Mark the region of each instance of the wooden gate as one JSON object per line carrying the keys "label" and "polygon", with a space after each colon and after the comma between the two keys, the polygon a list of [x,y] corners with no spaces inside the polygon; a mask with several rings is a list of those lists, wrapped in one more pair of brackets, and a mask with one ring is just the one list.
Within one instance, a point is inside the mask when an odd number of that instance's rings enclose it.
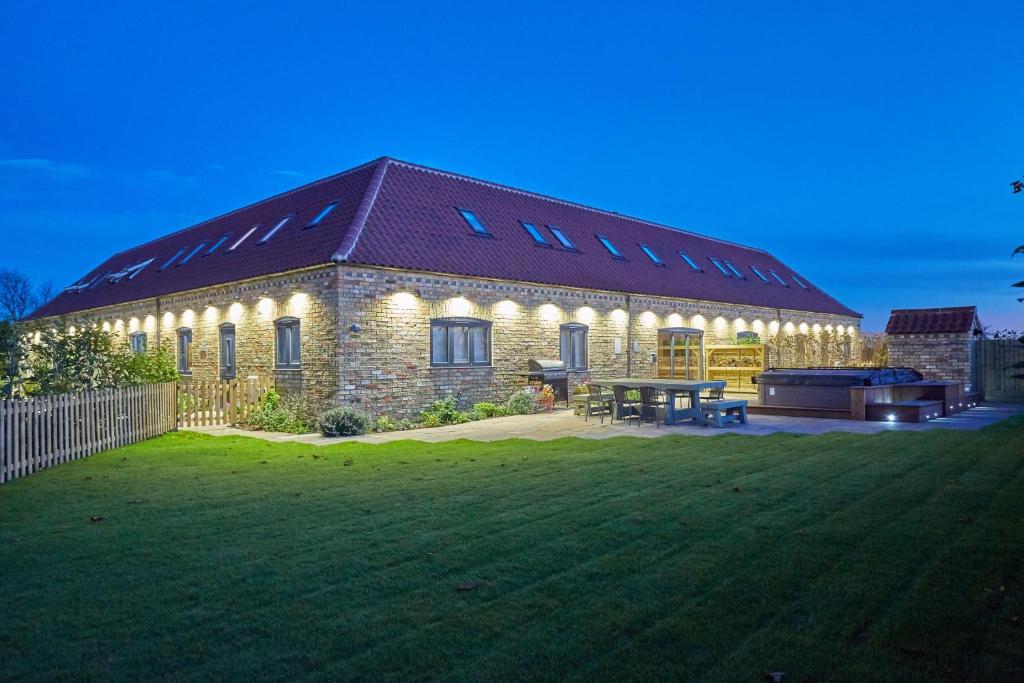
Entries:
{"label": "wooden gate", "polygon": [[213,381],[184,378],[178,383],[178,425],[182,427],[227,425],[235,425],[249,416],[259,405],[261,400],[273,386],[271,380],[260,378],[251,378]]}
{"label": "wooden gate", "polygon": [[982,389],[986,400],[1000,402],[1024,402],[1024,344],[1012,339],[979,339]]}

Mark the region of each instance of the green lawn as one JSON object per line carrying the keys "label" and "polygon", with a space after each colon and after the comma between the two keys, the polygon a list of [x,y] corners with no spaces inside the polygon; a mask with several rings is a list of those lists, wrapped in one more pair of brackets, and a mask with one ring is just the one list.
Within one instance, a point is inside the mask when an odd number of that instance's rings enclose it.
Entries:
{"label": "green lawn", "polygon": [[526,442],[307,446],[179,433],[55,468],[0,487],[0,679],[252,678],[651,679],[758,681],[769,671],[788,671],[788,680],[1022,680],[1024,665],[1024,419],[1015,419],[978,432],[941,431],[852,435],[581,440]]}

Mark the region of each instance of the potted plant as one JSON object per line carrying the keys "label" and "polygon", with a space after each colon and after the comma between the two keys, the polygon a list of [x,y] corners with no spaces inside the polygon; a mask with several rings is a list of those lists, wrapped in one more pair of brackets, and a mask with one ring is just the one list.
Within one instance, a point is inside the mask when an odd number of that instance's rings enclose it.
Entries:
{"label": "potted plant", "polygon": [[548,384],[544,384],[536,396],[538,405],[546,412],[551,412],[553,409],[554,400],[555,396],[553,388]]}

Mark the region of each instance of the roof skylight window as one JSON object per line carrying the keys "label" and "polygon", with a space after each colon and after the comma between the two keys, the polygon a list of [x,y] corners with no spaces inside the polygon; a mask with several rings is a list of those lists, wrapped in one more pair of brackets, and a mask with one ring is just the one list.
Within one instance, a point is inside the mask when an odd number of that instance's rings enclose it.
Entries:
{"label": "roof skylight window", "polygon": [[316,226],[326,218],[334,209],[337,205],[339,203],[335,201],[326,205],[321,211],[306,227],[311,228]]}
{"label": "roof skylight window", "polygon": [[459,208],[458,210],[464,219],[474,232],[474,233],[485,236],[493,236],[490,232],[475,215],[473,212]]}
{"label": "roof skylight window", "polygon": [[746,279],[746,277],[727,259],[723,261],[728,268],[737,278],[742,279]]}
{"label": "roof skylight window", "polygon": [[769,269],[769,273],[784,287],[789,287],[789,285],[778,273],[773,270]]}
{"label": "roof skylight window", "polygon": [[750,266],[750,268],[764,283],[769,284],[770,283],[767,277],[761,270],[754,266]]}
{"label": "roof skylight window", "polygon": [[283,218],[256,243],[260,245],[264,244],[274,236],[292,217],[292,215],[288,215]]}
{"label": "roof skylight window", "polygon": [[166,269],[172,265],[186,250],[189,247],[182,247],[160,268],[161,271]]}
{"label": "roof skylight window", "polygon": [[211,247],[203,256],[208,256],[214,253],[231,235],[231,233],[227,233],[218,239]]}
{"label": "roof skylight window", "polygon": [[623,259],[622,255],[612,242],[606,236],[600,235],[596,235],[597,238],[613,257],[617,259]]}
{"label": "roof skylight window", "polygon": [[795,274],[791,273],[790,276],[797,285],[806,290],[810,288],[799,278]]}
{"label": "roof skylight window", "polygon": [[641,249],[656,265],[661,266],[665,266],[664,262],[657,255],[650,247],[644,244],[640,244],[638,245]]}
{"label": "roof skylight window", "polygon": [[228,252],[235,251],[246,239],[252,235],[255,230],[256,230],[261,226],[258,224],[252,227],[239,238],[228,250]]}
{"label": "roof skylight window", "polygon": [[576,251],[576,247],[563,231],[559,227],[548,225],[547,227],[556,238],[564,249]]}
{"label": "roof skylight window", "polygon": [[678,253],[681,258],[694,270],[699,272],[703,272],[702,268],[700,268],[697,264],[687,253],[683,251],[679,251]]}
{"label": "roof skylight window", "polygon": [[209,241],[203,241],[194,249],[183,259],[178,263],[176,267],[182,266],[189,262],[198,252],[205,248]]}
{"label": "roof skylight window", "polygon": [[520,221],[521,224],[531,237],[536,244],[549,247],[551,246],[544,236],[534,224],[524,221]]}
{"label": "roof skylight window", "polygon": [[725,277],[730,277],[731,274],[720,261],[713,257],[708,258]]}

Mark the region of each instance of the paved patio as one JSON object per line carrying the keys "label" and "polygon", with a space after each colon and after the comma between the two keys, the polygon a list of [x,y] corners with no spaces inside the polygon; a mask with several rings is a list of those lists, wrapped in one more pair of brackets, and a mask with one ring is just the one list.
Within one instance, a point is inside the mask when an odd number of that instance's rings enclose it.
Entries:
{"label": "paved patio", "polygon": [[848,420],[751,415],[747,425],[731,424],[723,428],[703,427],[689,424],[665,426],[627,424],[591,417],[589,422],[565,409],[543,414],[498,418],[442,427],[340,438],[324,438],[317,434],[296,435],[250,431],[229,427],[192,427],[187,430],[214,435],[240,435],[278,442],[293,442],[326,445],[350,442],[381,443],[406,439],[428,442],[440,442],[461,439],[491,441],[512,438],[548,440],[569,436],[594,439],[628,436],[651,438],[675,435],[710,437],[725,434],[741,434],[757,436],[781,433],[819,434],[838,431],[868,434],[889,431],[923,431],[935,429],[975,430],[1015,415],[1024,414],[1024,404],[982,404],[977,407],[953,416],[916,424],[854,421]]}

